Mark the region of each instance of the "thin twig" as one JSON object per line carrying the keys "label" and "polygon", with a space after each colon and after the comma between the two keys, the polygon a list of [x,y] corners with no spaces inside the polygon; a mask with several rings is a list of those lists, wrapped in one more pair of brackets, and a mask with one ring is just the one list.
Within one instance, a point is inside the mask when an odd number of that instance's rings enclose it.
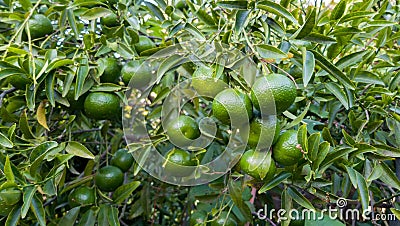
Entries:
{"label": "thin twig", "polygon": [[15,91],[16,89],[17,88],[13,87],[9,89],[7,90],[6,90],[0,94],[0,108],[2,105],[3,100],[6,95]]}
{"label": "thin twig", "polygon": [[268,60],[262,59],[261,60],[261,61],[270,65],[276,68],[281,71],[293,81],[296,86],[297,90],[299,88],[294,78],[288,73],[274,64],[267,61]]}

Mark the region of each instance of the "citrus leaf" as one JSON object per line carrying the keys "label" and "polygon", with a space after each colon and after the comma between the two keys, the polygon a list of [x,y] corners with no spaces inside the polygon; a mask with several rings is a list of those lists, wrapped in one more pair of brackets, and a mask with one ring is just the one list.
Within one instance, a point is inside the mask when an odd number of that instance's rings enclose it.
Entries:
{"label": "citrus leaf", "polygon": [[23,203],[21,211],[21,217],[24,218],[25,218],[29,210],[29,208],[31,204],[33,197],[34,196],[36,191],[37,191],[37,187],[32,185],[24,188],[23,195]]}
{"label": "citrus leaf", "polygon": [[45,87],[46,95],[50,103],[54,108],[55,106],[55,91],[54,87],[55,77],[54,73],[49,73],[46,77],[45,82]]}
{"label": "citrus leaf", "polygon": [[188,61],[188,59],[181,55],[177,54],[173,54],[167,58],[160,64],[158,69],[157,72],[157,81],[160,81],[162,76],[167,72],[172,69],[178,67],[184,63]]}
{"label": "citrus leaf", "polygon": [[307,106],[304,109],[302,113],[298,116],[291,122],[284,127],[287,129],[288,129],[293,127],[297,125],[301,122],[302,122],[302,121],[308,112],[309,108],[311,104],[311,102],[308,102]]}
{"label": "citrus leaf", "polygon": [[305,22],[302,26],[291,38],[301,39],[305,37],[310,34],[315,26],[316,22],[316,10],[315,7],[307,17]]}
{"label": "citrus leaf", "polygon": [[103,17],[107,16],[113,13],[112,11],[106,8],[99,7],[95,7],[95,8],[88,9],[88,10],[84,12],[81,16],[82,19],[87,20],[92,20]]}
{"label": "citrus leaf", "polygon": [[29,0],[19,0],[19,2],[24,10],[27,11],[31,8],[32,8],[32,2]]}
{"label": "citrus leaf", "polygon": [[37,119],[40,125],[44,126],[43,127],[49,131],[49,126],[48,128],[45,112],[45,101],[41,101],[38,107],[37,112]]}
{"label": "citrus leaf", "polygon": [[315,65],[315,60],[314,55],[312,52],[308,51],[307,52],[305,48],[302,48],[303,62],[303,79],[304,87],[308,87],[307,86],[312,77],[314,71]]}
{"label": "citrus leaf", "polygon": [[369,205],[369,192],[367,184],[365,179],[359,172],[355,171],[356,175],[357,183],[357,191],[359,195],[359,199],[363,210],[367,210]]}
{"label": "citrus leaf", "polygon": [[96,222],[96,214],[97,214],[93,209],[89,209],[83,214],[79,221],[77,225],[80,226],[94,226]]}
{"label": "citrus leaf", "polygon": [[300,126],[297,133],[297,138],[298,142],[303,150],[306,152],[308,152],[308,143],[307,138],[308,140],[307,133],[307,125],[305,124],[301,126]]}
{"label": "citrus leaf", "polygon": [[313,53],[317,63],[319,66],[333,76],[343,84],[343,85],[352,90],[354,90],[355,87],[351,80],[340,70],[334,65],[329,61],[322,55],[316,51],[314,50],[309,50]]}
{"label": "citrus leaf", "polygon": [[304,40],[321,44],[329,44],[336,43],[336,39],[326,36],[325,35],[313,32],[311,32],[306,36],[301,39]]}
{"label": "citrus leaf", "polygon": [[249,16],[251,11],[249,10],[238,10],[236,14],[235,23],[235,32],[240,32],[244,25],[248,17]]}
{"label": "citrus leaf", "polygon": [[251,221],[252,219],[252,215],[250,210],[248,206],[243,200],[242,197],[242,188],[240,184],[235,182],[234,180],[230,179],[228,183],[229,193],[231,198],[240,211],[246,219],[247,221]]}
{"label": "citrus leaf", "polygon": [[346,1],[348,0],[341,0],[335,7],[332,11],[331,15],[330,20],[337,20],[341,18],[344,14],[346,9]]}
{"label": "citrus leaf", "polygon": [[320,144],[319,143],[318,154],[316,159],[313,163],[313,169],[315,170],[319,168],[320,164],[324,161],[326,157],[329,152],[330,148],[330,143],[326,141],[325,141]]}
{"label": "citrus leaf", "polygon": [[26,112],[24,109],[20,117],[19,123],[19,127],[21,131],[25,138],[30,139],[31,139],[35,138],[28,123]]}
{"label": "citrus leaf", "polygon": [[260,45],[255,45],[257,51],[263,59],[271,59],[286,58],[287,56],[288,55],[279,49],[273,46],[265,44],[258,44]]}
{"label": "citrus leaf", "polygon": [[15,178],[11,167],[11,163],[9,158],[9,154],[8,156],[7,154],[6,159],[4,166],[4,173],[6,177],[8,183],[9,182],[13,183],[15,182]]}
{"label": "citrus leaf", "polygon": [[120,204],[121,203],[131,195],[134,190],[139,187],[140,183],[139,181],[134,181],[127,184],[125,184],[117,188],[115,192],[113,194],[113,200],[116,204]]}
{"label": "citrus leaf", "polygon": [[13,143],[3,134],[0,131],[0,145],[6,148],[11,148],[13,147]]}
{"label": "citrus leaf", "polygon": [[116,207],[112,206],[110,206],[108,212],[108,217],[107,215],[108,222],[110,226],[119,226],[120,224],[119,225],[118,213],[118,209]]}
{"label": "citrus leaf", "polygon": [[74,60],[70,59],[56,59],[52,61],[48,66],[46,70],[46,74],[47,73],[55,69],[68,65],[74,64]]}
{"label": "citrus leaf", "polygon": [[185,26],[185,30],[187,31],[197,38],[202,41],[205,40],[205,36],[195,27],[189,23],[186,23]]}
{"label": "citrus leaf", "polygon": [[377,74],[367,71],[361,71],[354,77],[354,81],[357,82],[369,84],[385,85],[385,84],[382,80]]}
{"label": "citrus leaf", "polygon": [[334,162],[335,160],[339,158],[356,150],[357,150],[356,148],[346,147],[340,147],[336,149],[334,149],[336,150],[328,154],[324,161],[321,163],[321,167],[319,168],[323,168]]}
{"label": "citrus leaf", "polygon": [[77,75],[74,93],[74,100],[78,100],[78,98],[82,95],[84,86],[85,85],[85,81],[87,77],[89,72],[88,59],[82,59],[80,62],[80,66],[79,66],[77,71]]}
{"label": "citrus leaf", "polygon": [[66,9],[67,13],[68,22],[71,27],[74,34],[75,39],[79,40],[79,33],[76,23],[75,16],[73,12],[73,9]]}
{"label": "citrus leaf", "polygon": [[42,200],[41,202],[37,196],[33,196],[30,207],[31,207],[31,210],[34,214],[36,218],[41,226],[46,226],[45,212],[44,210]]}
{"label": "citrus leaf", "polygon": [[394,208],[390,208],[391,212],[395,215],[398,220],[400,220],[400,210]]}
{"label": "citrus leaf", "polygon": [[326,83],[325,86],[334,96],[338,98],[338,99],[346,109],[349,109],[349,105],[347,96],[343,89],[339,87],[336,83],[330,82],[331,83]]}
{"label": "citrus leaf", "polygon": [[320,141],[320,134],[321,133],[317,132],[310,135],[307,140],[308,146],[308,155],[309,159],[314,162],[317,158],[318,154],[318,150]]}
{"label": "citrus leaf", "polygon": [[248,2],[246,1],[219,1],[221,2],[217,2],[217,5],[221,6],[222,8],[235,9],[247,9],[247,6]]}
{"label": "citrus leaf", "polygon": [[383,162],[376,167],[380,167],[382,169],[383,173],[379,179],[383,181],[385,183],[399,190],[400,190],[400,181],[398,177],[396,175],[390,168],[386,163]]}
{"label": "citrus leaf", "polygon": [[204,10],[200,8],[200,9],[197,10],[196,14],[198,18],[206,24],[209,25],[215,25],[215,22],[212,16],[211,16]]}
{"label": "citrus leaf", "polygon": [[162,12],[159,7],[148,1],[144,1],[145,4],[148,8],[150,13],[154,14],[160,21],[164,21],[165,19],[165,18]]}
{"label": "citrus leaf", "polygon": [[365,11],[358,11],[356,12],[352,12],[342,17],[339,21],[339,23],[343,23],[349,21],[355,20],[358,19],[366,19],[370,17],[375,14],[375,12]]}
{"label": "citrus leaf", "polygon": [[287,191],[288,195],[292,197],[297,203],[305,208],[309,209],[310,210],[315,210],[314,206],[312,205],[310,201],[306,198],[299,192],[294,188],[290,187],[288,187]]}
{"label": "citrus leaf", "polygon": [[66,147],[66,152],[70,154],[84,158],[90,159],[94,159],[94,156],[85,146],[78,142],[73,141],[69,141]]}
{"label": "citrus leaf", "polygon": [[275,177],[270,181],[262,186],[258,192],[260,194],[265,192],[275,187],[280,184],[285,180],[291,176],[291,173],[286,172],[282,172],[282,173]]}
{"label": "citrus leaf", "polygon": [[8,216],[6,222],[5,221],[5,226],[14,226],[18,225],[18,223],[21,217],[21,207],[22,206],[18,205],[14,207]]}
{"label": "citrus leaf", "polygon": [[272,13],[279,16],[283,17],[288,20],[297,25],[298,25],[298,21],[294,18],[292,14],[283,7],[280,5],[272,1],[262,1],[257,4],[256,8],[264,10]]}
{"label": "citrus leaf", "polygon": [[80,211],[80,206],[70,209],[64,216],[63,216],[59,222],[59,225],[74,225],[76,221]]}

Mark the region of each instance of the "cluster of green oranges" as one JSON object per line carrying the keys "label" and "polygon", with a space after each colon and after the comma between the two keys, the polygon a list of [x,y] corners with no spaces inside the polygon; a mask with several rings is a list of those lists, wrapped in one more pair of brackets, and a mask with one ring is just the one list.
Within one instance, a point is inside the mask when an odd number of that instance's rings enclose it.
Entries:
{"label": "cluster of green oranges", "polygon": [[[110,161],[110,165],[100,168],[96,173],[94,177],[94,183],[96,187],[100,190],[104,192],[110,192],[114,191],[124,183],[124,174],[130,169],[133,164],[134,160],[133,156],[129,153],[127,149],[120,149],[116,151]],[[94,189],[90,187],[84,186],[80,186],[71,192],[68,197],[68,202],[70,207],[83,206],[90,206],[96,203],[96,194]]]}
{"label": "cluster of green oranges", "polygon": [[[202,66],[195,70],[192,76],[192,87],[196,90],[198,94],[212,101],[212,114],[220,126],[228,126],[234,123],[249,122],[249,129],[246,151],[241,158],[237,168],[256,179],[266,181],[270,180],[274,177],[276,170],[276,162],[282,166],[291,166],[296,164],[303,159],[303,154],[297,146],[297,131],[293,130],[281,131],[278,118],[277,116],[288,109],[294,103],[296,96],[296,87],[293,81],[285,75],[279,74],[268,74],[257,78],[251,88],[251,92],[247,93],[241,89],[233,87],[229,87],[227,75],[220,78],[213,78],[213,69]],[[169,139],[174,145],[181,146],[187,145],[200,136],[199,126],[194,118],[186,115],[182,115],[168,123],[166,130]],[[177,148],[173,148],[166,156],[169,161],[177,165],[192,166],[196,165],[198,161],[193,156],[190,152]],[[268,151],[272,145],[272,152]]]}

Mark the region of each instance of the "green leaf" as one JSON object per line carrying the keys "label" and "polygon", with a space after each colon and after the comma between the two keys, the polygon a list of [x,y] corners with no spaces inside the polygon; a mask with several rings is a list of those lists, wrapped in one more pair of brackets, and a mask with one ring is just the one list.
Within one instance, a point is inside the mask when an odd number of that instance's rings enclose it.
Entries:
{"label": "green leaf", "polygon": [[107,218],[110,226],[118,226],[120,225],[118,215],[118,209],[116,207],[112,206],[111,205],[108,212],[108,216]]}
{"label": "green leaf", "polygon": [[162,61],[158,68],[157,73],[157,81],[160,81],[163,75],[172,69],[178,67],[184,63],[188,61],[189,60],[185,57],[181,55],[177,54],[174,54]]}
{"label": "green leaf", "polygon": [[270,12],[274,14],[282,17],[290,21],[296,25],[298,25],[299,24],[297,20],[294,18],[292,14],[283,7],[280,5],[272,1],[263,1],[258,3],[257,2],[256,8],[264,10]]}
{"label": "green leaf", "polygon": [[63,216],[59,222],[59,225],[74,225],[76,221],[80,211],[80,206],[70,209],[64,216]]}
{"label": "green leaf", "polygon": [[346,1],[348,0],[341,0],[335,7],[332,11],[331,15],[330,20],[337,20],[341,18],[344,14],[346,9]]}
{"label": "green leaf", "polygon": [[70,141],[66,147],[66,152],[70,154],[74,154],[72,155],[77,156],[84,158],[90,159],[94,159],[95,158],[94,156],[85,146],[78,142],[74,141]]}
{"label": "green leaf", "polygon": [[307,52],[305,48],[302,48],[303,62],[303,81],[304,87],[308,87],[307,86],[312,77],[314,71],[315,65],[315,60],[314,55],[312,52],[308,51]]}
{"label": "green leaf", "polygon": [[291,122],[284,127],[287,129],[291,128],[297,125],[301,122],[302,122],[305,116],[307,115],[311,102],[308,102],[307,106],[304,109],[302,113],[298,116]]}
{"label": "green leaf", "polygon": [[390,168],[386,163],[382,162],[376,167],[380,167],[382,169],[383,173],[379,179],[383,181],[384,183],[389,185],[399,190],[400,190],[400,181],[398,177],[396,175]]}
{"label": "green leaf", "polygon": [[316,23],[316,10],[314,7],[311,12],[307,17],[305,22],[302,26],[291,38],[301,39],[305,37],[311,33]]}
{"label": "green leaf", "polygon": [[271,59],[286,58],[287,56],[288,55],[279,49],[273,46],[265,44],[258,44],[260,45],[255,45],[257,51],[263,59]]}
{"label": "green leaf", "polygon": [[338,99],[346,109],[349,109],[349,105],[347,96],[343,89],[339,87],[336,83],[330,82],[331,83],[326,83],[325,86],[334,96],[338,98]]}
{"label": "green leaf", "polygon": [[150,13],[155,15],[160,21],[164,21],[165,19],[165,18],[162,12],[159,7],[148,1],[144,1],[145,4],[148,8]]}
{"label": "green leaf", "polygon": [[243,200],[242,197],[242,187],[240,184],[240,183],[233,181],[235,180],[230,179],[228,183],[229,191],[230,196],[233,201],[243,215],[246,219],[247,221],[251,221],[252,219],[252,215],[250,210],[248,206]]}
{"label": "green leaf", "polygon": [[265,192],[275,187],[280,184],[285,180],[291,176],[291,173],[285,172],[283,172],[277,176],[275,176],[272,180],[267,183],[266,183],[262,186],[258,192],[260,194]]}
{"label": "green leaf", "polygon": [[77,75],[74,93],[74,100],[78,100],[78,99],[82,94],[83,89],[85,84],[85,81],[87,77],[89,72],[88,59],[82,59],[80,62],[80,66],[79,66],[77,71]]}
{"label": "green leaf", "polygon": [[10,159],[8,154],[6,157],[6,160],[4,166],[4,173],[6,177],[8,183],[9,182],[13,183],[15,182],[15,178],[11,167],[11,164]]}
{"label": "green leaf", "polygon": [[235,23],[235,32],[238,33],[242,30],[247,19],[250,14],[251,11],[249,10],[238,10],[236,14]]}
{"label": "green leaf", "polygon": [[312,205],[310,201],[306,198],[299,192],[294,188],[290,187],[288,187],[287,191],[288,195],[290,195],[297,203],[305,208],[309,209],[310,210],[315,210],[314,206]]}
{"label": "green leaf", "polygon": [[301,126],[300,126],[297,133],[297,138],[298,142],[302,148],[305,152],[308,152],[308,148],[307,135],[307,125],[305,124]]}
{"label": "green leaf", "polygon": [[309,50],[313,53],[318,65],[323,69],[333,76],[338,80],[345,86],[352,90],[354,90],[355,87],[351,80],[340,70],[334,65],[329,61],[322,55],[314,50]]}
{"label": "green leaf", "polygon": [[13,148],[13,144],[5,135],[0,132],[0,145],[6,148]]}
{"label": "green leaf", "polygon": [[20,116],[19,125],[19,127],[21,131],[25,138],[30,139],[34,139],[35,137],[32,132],[31,129],[31,128],[28,123],[27,115],[25,109]]}
{"label": "green leaf", "polygon": [[74,34],[75,39],[79,40],[79,33],[76,23],[75,16],[73,10],[74,9],[65,9],[67,10],[67,14],[68,22],[71,27]]}
{"label": "green leaf", "polygon": [[345,22],[354,20],[359,19],[367,19],[373,15],[375,14],[375,12],[365,11],[358,11],[356,12],[352,12],[348,14],[347,14],[340,19],[339,23],[343,23]]}
{"label": "green leaf", "polygon": [[364,210],[368,209],[370,197],[369,199],[369,192],[367,184],[365,179],[361,174],[356,171],[355,170],[357,181],[357,190],[361,204],[363,210]]}
{"label": "green leaf", "polygon": [[[315,220],[311,218],[313,217],[308,218],[306,217],[304,224],[304,226],[322,226],[320,225],[327,226],[345,226],[345,224],[344,224],[338,220],[330,219],[332,218],[328,215],[317,211],[315,215]],[[310,216],[312,216],[311,213]]]}
{"label": "green leaf", "polygon": [[335,142],[332,137],[328,128],[326,127],[324,127],[322,131],[322,138],[326,141],[330,143],[330,145],[335,146]]}
{"label": "green leaf", "polygon": [[103,17],[107,16],[113,13],[112,11],[106,8],[99,7],[95,7],[95,8],[88,9],[88,10],[84,12],[81,16],[82,19],[87,20],[92,20]]}
{"label": "green leaf", "polygon": [[354,77],[354,81],[357,82],[368,84],[372,84],[383,85],[384,87],[385,83],[382,80],[377,74],[367,71],[361,71]]}
{"label": "green leaf", "polygon": [[31,211],[33,212],[36,218],[41,226],[46,226],[46,221],[45,212],[44,210],[42,201],[36,196],[33,196],[30,207],[31,207]]}
{"label": "green leaf", "polygon": [[[45,85],[45,89],[46,95],[50,103],[54,108],[55,106],[55,88],[54,90],[55,77],[54,73],[50,73],[46,76]],[[49,130],[47,127],[47,124],[46,127],[45,128]],[[43,101],[40,103],[44,103]],[[40,106],[39,107],[40,109]]]}
{"label": "green leaf", "polygon": [[217,6],[218,5],[223,8],[234,9],[247,9],[247,6],[248,2],[246,1],[219,1],[221,2],[217,2]]}
{"label": "green leaf", "polygon": [[32,2],[29,0],[19,0],[19,2],[24,10],[27,11],[32,8]]}
{"label": "green leaf", "polygon": [[206,24],[209,25],[215,25],[215,22],[212,16],[211,16],[204,10],[200,8],[200,9],[197,10],[196,14],[198,18]]}
{"label": "green leaf", "polygon": [[24,188],[23,195],[23,203],[21,211],[21,217],[24,218],[25,218],[28,212],[31,205],[31,203],[36,191],[37,191],[37,187],[32,185]]}
{"label": "green leaf", "polygon": [[139,187],[140,183],[139,181],[134,181],[127,184],[125,184],[117,188],[113,194],[113,199],[116,204],[120,204],[121,203],[131,195],[134,190],[136,190],[137,187]]}
{"label": "green leaf", "polygon": [[204,41],[206,39],[203,33],[202,33],[195,27],[191,24],[190,23],[186,23],[185,26],[185,30],[192,34],[194,36],[201,41],[202,40]]}
{"label": "green leaf", "polygon": [[325,141],[320,144],[319,143],[318,154],[316,160],[312,163],[313,165],[313,169],[315,169],[315,170],[319,168],[320,164],[324,161],[326,157],[329,152],[330,148],[330,143],[329,143],[326,141]]}
{"label": "green leaf", "polygon": [[96,214],[97,214],[93,209],[89,209],[83,214],[79,221],[77,225],[80,226],[94,226],[96,222]]}
{"label": "green leaf", "polygon": [[306,36],[301,39],[304,40],[317,43],[320,44],[328,45],[329,44],[336,43],[336,39],[326,36],[325,35],[313,32],[312,32]]}
{"label": "green leaf", "polygon": [[400,210],[394,208],[390,208],[391,212],[395,215],[398,220],[400,220]]}
{"label": "green leaf", "polygon": [[8,215],[7,219],[5,223],[5,226],[14,226],[18,225],[19,221],[21,217],[21,207],[20,205],[16,205]]}
{"label": "green leaf", "polygon": [[46,70],[46,74],[47,73],[55,69],[68,65],[72,65],[74,64],[74,60],[70,59],[56,59],[52,61],[48,66]]}
{"label": "green leaf", "polygon": [[320,134],[321,133],[317,132],[315,133],[314,133],[309,136],[307,141],[308,145],[308,154],[309,158],[311,161],[315,161],[317,159],[318,155],[319,146],[320,140]]}
{"label": "green leaf", "polygon": [[321,163],[321,167],[319,168],[323,168],[334,162],[335,160],[339,158],[356,150],[357,150],[356,148],[344,147],[339,147],[334,149],[336,150],[328,154],[324,161]]}

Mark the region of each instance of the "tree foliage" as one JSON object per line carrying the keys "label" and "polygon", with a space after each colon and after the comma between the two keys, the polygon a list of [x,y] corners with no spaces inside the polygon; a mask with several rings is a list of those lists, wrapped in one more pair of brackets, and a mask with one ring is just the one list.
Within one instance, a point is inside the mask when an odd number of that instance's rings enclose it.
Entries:
{"label": "tree foliage", "polygon": [[[255,213],[266,206],[287,209],[322,209],[331,206],[341,197],[346,199],[349,207],[363,210],[372,205],[374,213],[393,213],[400,217],[399,195],[400,187],[400,95],[400,63],[399,2],[384,0],[341,0],[338,4],[328,7],[320,5],[319,1],[309,5],[302,1],[271,1],[129,0],[75,1],[49,0],[0,0],[0,170],[0,202],[5,201],[10,210],[2,214],[1,223],[7,225],[30,225],[36,223],[40,225],[109,225],[143,225],[152,224],[169,225],[186,223],[193,212],[205,212],[210,222],[226,210],[239,225],[247,223],[265,225],[277,221],[277,217],[267,220],[258,219]],[[93,178],[98,169],[108,164],[112,155],[119,149],[126,147],[121,119],[97,120],[86,117],[82,101],[91,92],[107,92],[116,94],[122,103],[128,86],[121,81],[114,83],[102,83],[100,79],[108,67],[104,58],[115,58],[121,66],[132,60],[145,60],[152,54],[169,46],[192,39],[215,40],[236,48],[253,59],[263,73],[281,73],[293,79],[297,86],[297,97],[294,105],[279,116],[282,130],[294,129],[298,131],[298,142],[304,153],[304,163],[289,167],[279,166],[273,180],[266,182],[254,180],[235,169],[210,184],[191,187],[173,186],[154,179],[135,164],[125,175],[125,183],[112,193],[101,192],[93,183]],[[80,186],[95,187],[97,196],[95,205],[70,208],[68,204],[68,193]],[[51,22],[54,31],[36,39],[30,32],[31,19],[37,14],[44,14]],[[167,73],[154,91],[159,101],[168,94],[169,89],[180,80]],[[206,149],[207,153],[219,153],[224,145],[218,142]],[[142,50],[140,42],[145,36],[154,43]],[[186,110],[193,116],[198,116],[194,102]],[[18,201],[7,204],[7,197],[13,196]],[[243,78],[231,78],[233,83],[240,84]],[[155,105],[149,110],[154,110],[154,118],[159,116]],[[289,221],[283,221],[281,225],[289,225]]]}

